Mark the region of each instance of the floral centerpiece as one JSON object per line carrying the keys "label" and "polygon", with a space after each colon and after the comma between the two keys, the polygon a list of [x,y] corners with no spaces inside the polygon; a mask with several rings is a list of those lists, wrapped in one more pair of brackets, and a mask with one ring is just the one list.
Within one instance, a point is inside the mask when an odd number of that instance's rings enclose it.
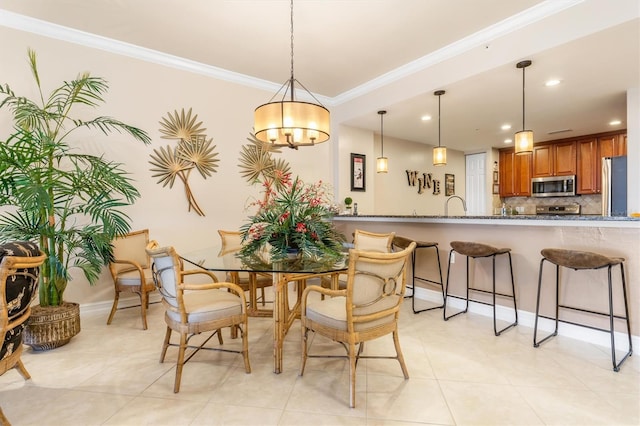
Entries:
{"label": "floral centerpiece", "polygon": [[274,179],[265,179],[263,183],[264,199],[251,204],[258,206],[258,211],[240,229],[244,243],[239,255],[252,255],[267,248],[272,260],[281,260],[287,258],[290,253],[294,252],[301,257],[325,262],[334,262],[342,257],[342,244],[345,240],[344,236],[336,230],[331,220],[336,208],[331,203],[331,195],[326,185],[321,181],[311,184],[306,184],[297,177],[292,180],[290,173],[278,173]]}

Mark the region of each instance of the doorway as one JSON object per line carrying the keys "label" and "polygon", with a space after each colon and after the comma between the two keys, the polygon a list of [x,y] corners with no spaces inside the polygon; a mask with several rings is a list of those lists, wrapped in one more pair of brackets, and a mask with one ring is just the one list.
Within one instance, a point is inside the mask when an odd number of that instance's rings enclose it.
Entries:
{"label": "doorway", "polygon": [[486,153],[465,155],[466,162],[465,166],[466,182],[466,193],[467,215],[478,215],[482,216],[487,215],[486,207],[487,189],[486,166]]}

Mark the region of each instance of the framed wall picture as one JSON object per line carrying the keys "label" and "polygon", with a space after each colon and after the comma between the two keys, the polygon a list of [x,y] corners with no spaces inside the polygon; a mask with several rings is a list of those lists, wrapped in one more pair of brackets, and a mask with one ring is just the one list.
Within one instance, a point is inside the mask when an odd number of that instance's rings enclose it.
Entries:
{"label": "framed wall picture", "polygon": [[493,171],[493,183],[498,183],[499,177],[498,171]]}
{"label": "framed wall picture", "polygon": [[357,154],[351,153],[351,191],[366,191],[366,179],[365,181],[366,173],[366,156],[362,154]]}
{"label": "framed wall picture", "polygon": [[499,194],[499,185],[498,183],[494,183],[493,186],[493,194]]}
{"label": "framed wall picture", "polygon": [[445,196],[450,196],[455,194],[455,175],[453,174],[445,174]]}

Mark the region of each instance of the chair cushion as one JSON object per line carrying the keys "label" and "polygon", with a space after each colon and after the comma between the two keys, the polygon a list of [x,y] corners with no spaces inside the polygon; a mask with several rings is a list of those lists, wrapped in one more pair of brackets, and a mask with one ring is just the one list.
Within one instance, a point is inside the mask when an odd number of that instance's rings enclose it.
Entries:
{"label": "chair cushion", "polygon": [[[125,286],[140,286],[140,276],[138,270],[129,271],[123,272],[118,273],[118,284]],[[151,269],[145,268],[143,271],[145,277],[145,281],[147,285],[152,286],[154,285],[153,277]]]}
{"label": "chair cushion", "polygon": [[[233,293],[224,290],[214,289],[209,290],[201,290],[186,292],[183,297],[188,316],[188,322],[192,323],[209,321],[242,314],[242,305],[241,298]],[[174,321],[180,322],[180,314],[172,310],[167,310],[166,315]]]}
{"label": "chair cushion", "polygon": [[[339,297],[327,298],[321,301],[310,302],[307,306],[306,313],[307,318],[322,325],[344,331],[347,331],[346,297],[340,295]],[[378,302],[366,307],[354,309],[354,315],[362,315],[390,308],[398,304],[400,296],[395,295],[384,298]],[[373,321],[361,323],[355,323],[354,327],[356,331],[362,331],[376,327],[394,321],[394,315],[392,314],[385,317],[377,319]]]}

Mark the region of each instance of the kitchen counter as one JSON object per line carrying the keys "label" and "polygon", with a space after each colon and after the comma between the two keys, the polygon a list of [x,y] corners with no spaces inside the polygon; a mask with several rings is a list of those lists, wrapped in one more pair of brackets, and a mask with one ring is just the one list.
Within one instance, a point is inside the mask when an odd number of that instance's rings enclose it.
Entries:
{"label": "kitchen counter", "polygon": [[[345,235],[350,236],[356,228],[381,233],[390,232],[417,240],[438,242],[440,250],[440,259],[445,280],[449,268],[457,278],[450,283],[452,293],[459,295],[464,294],[463,278],[465,262],[456,258],[455,264],[447,265],[451,241],[476,241],[499,247],[509,247],[512,253],[518,305],[522,326],[533,326],[541,250],[545,248],[562,248],[598,252],[606,255],[626,258],[625,271],[631,313],[640,311],[640,218],[624,217],[603,217],[599,215],[561,215],[463,216],[363,215],[340,215],[333,218],[337,229]],[[584,271],[563,271],[562,276],[563,297],[571,299],[580,306],[590,306],[604,313],[608,310],[607,281],[607,272],[605,268],[586,276]],[[433,277],[437,272],[433,251],[421,250],[417,255],[416,267],[418,276]],[[480,288],[491,288],[491,260],[480,259],[473,262],[475,280]],[[416,297],[437,301],[440,296],[437,288],[422,287],[420,283],[416,291]],[[606,345],[609,334],[594,331],[588,338]],[[640,331],[640,316],[636,315],[631,318],[632,335],[638,336]],[[545,315],[553,312],[551,297],[542,301]],[[553,268],[547,267],[545,271],[545,286],[553,279]],[[593,324],[607,328],[606,318],[595,318]],[[581,315],[570,312],[564,318],[575,319]],[[571,337],[585,336],[583,328]],[[504,283],[505,277],[498,277],[499,285]],[[499,265],[499,275],[507,269]],[[618,279],[619,270],[614,270],[614,276]]]}
{"label": "kitchen counter", "polygon": [[426,223],[491,224],[542,226],[564,226],[609,227],[640,228],[640,218],[620,216],[610,217],[598,215],[510,215],[504,216],[498,215],[488,216],[455,216],[433,215],[426,216],[414,215],[338,215],[334,217],[334,221],[383,222]]}

